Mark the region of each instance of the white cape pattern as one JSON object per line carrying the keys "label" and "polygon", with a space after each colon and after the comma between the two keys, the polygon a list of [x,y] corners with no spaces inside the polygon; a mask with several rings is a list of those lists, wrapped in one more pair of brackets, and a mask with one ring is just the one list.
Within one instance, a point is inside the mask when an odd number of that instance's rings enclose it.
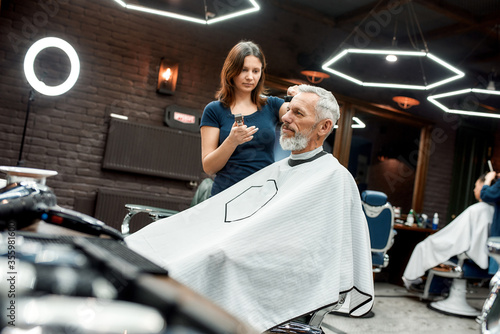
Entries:
{"label": "white cape pattern", "polygon": [[414,280],[424,275],[426,271],[444,262],[452,257],[465,252],[477,265],[483,269],[488,268],[488,259],[487,242],[493,217],[494,209],[492,205],[483,202],[479,202],[470,206],[444,228],[417,244],[405,269],[403,276],[409,280]]}
{"label": "white cape pattern", "polygon": [[352,176],[330,153],[312,161],[291,168],[285,158],[250,176],[215,196],[187,210],[173,216],[153,223],[126,238],[127,244],[134,250],[167,269],[172,278],[194,290],[259,331],[263,331],[294,318],[338,302],[340,292],[349,292],[347,300],[349,313],[354,316],[362,316],[371,310],[373,303],[373,280],[369,234],[358,191]]}

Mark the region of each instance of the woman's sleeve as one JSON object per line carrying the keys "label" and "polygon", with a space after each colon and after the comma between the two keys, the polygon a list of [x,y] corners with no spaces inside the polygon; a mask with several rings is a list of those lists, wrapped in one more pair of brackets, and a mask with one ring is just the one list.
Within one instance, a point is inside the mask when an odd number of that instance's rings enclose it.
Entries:
{"label": "woman's sleeve", "polygon": [[481,199],[485,202],[494,203],[500,201],[500,180],[497,180],[497,182],[490,186],[486,185],[485,184],[481,190],[481,194],[480,195]]}
{"label": "woman's sleeve", "polygon": [[200,126],[207,126],[219,128],[221,127],[220,122],[217,116],[217,106],[215,101],[210,103],[205,107],[201,119]]}
{"label": "woman's sleeve", "polygon": [[270,96],[267,98],[267,102],[275,114],[279,117],[279,111],[284,102],[284,99],[278,97]]}

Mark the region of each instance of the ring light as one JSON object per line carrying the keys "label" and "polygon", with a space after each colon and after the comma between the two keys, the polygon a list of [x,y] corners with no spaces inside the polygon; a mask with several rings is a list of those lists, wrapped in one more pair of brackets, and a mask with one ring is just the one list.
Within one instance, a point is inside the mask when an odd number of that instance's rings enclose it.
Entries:
{"label": "ring light", "polygon": [[[73,47],[67,42],[59,38],[52,37],[48,37],[37,41],[31,46],[26,54],[24,62],[24,71],[26,78],[31,86],[40,93],[49,96],[55,96],[63,94],[72,88],[76,82],[78,78],[80,70],[80,64],[78,56]],[[57,86],[47,86],[44,82],[39,80],[36,75],[34,69],[34,63],[37,56],[40,52],[49,47],[55,47],[61,49],[69,58],[71,65],[71,70],[69,75],[65,82]]]}

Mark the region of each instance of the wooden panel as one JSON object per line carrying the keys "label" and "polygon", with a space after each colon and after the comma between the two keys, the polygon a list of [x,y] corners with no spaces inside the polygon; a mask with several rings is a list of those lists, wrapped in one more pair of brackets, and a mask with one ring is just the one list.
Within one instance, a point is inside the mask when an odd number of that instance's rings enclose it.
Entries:
{"label": "wooden panel", "polygon": [[426,126],[421,129],[421,133],[419,149],[417,167],[415,176],[414,189],[412,203],[412,208],[417,212],[423,212],[423,205],[425,188],[428,166],[430,158],[431,142],[431,138],[432,126]]}
{"label": "wooden panel", "polygon": [[341,109],[341,116],[338,122],[338,127],[335,134],[335,138],[333,151],[333,155],[338,159],[341,164],[347,168],[349,161],[350,151],[352,136],[352,118],[354,115],[354,110],[350,103],[343,103]]}

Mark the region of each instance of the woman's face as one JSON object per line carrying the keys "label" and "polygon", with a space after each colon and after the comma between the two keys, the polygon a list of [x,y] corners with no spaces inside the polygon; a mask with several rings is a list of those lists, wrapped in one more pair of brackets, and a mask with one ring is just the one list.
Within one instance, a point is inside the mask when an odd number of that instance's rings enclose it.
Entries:
{"label": "woman's face", "polygon": [[236,89],[242,92],[246,92],[250,93],[254,90],[258,83],[261,77],[262,73],[262,64],[260,60],[255,56],[245,56],[243,67],[241,73],[233,78]]}

